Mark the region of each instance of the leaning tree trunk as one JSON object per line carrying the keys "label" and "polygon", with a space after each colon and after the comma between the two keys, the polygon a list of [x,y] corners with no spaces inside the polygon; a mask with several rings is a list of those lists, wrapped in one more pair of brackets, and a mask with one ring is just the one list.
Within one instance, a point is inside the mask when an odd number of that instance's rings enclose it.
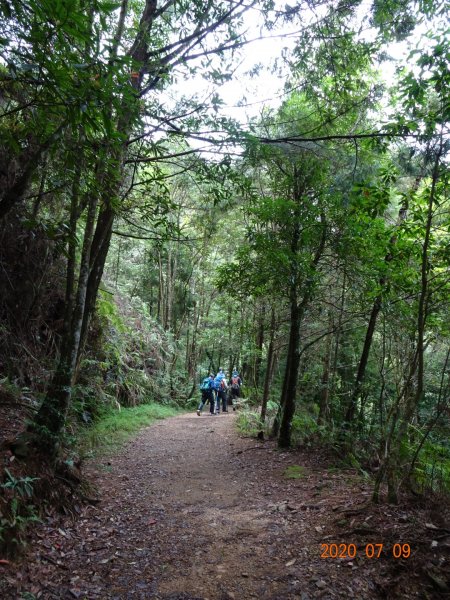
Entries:
{"label": "leaning tree trunk", "polygon": [[81,331],[80,342],[78,350],[77,365],[79,365],[86,342],[90,320],[94,310],[99,288],[103,274],[104,267],[109,248],[112,232],[114,217],[112,209],[106,208],[99,215],[93,242],[93,249],[90,264],[90,270],[86,293],[86,302]]}
{"label": "leaning tree trunk", "polygon": [[[89,275],[89,267],[97,205],[97,197],[93,195],[90,199],[86,222],[75,304],[73,312],[66,311],[66,328],[67,334],[62,344],[58,366],[49,387],[45,398],[35,418],[32,428],[38,435],[38,443],[53,453],[57,450],[60,432],[64,426],[71,399],[72,388],[74,381],[85,307]],[[67,267],[72,268],[71,260]],[[68,273],[68,280],[72,274]]]}

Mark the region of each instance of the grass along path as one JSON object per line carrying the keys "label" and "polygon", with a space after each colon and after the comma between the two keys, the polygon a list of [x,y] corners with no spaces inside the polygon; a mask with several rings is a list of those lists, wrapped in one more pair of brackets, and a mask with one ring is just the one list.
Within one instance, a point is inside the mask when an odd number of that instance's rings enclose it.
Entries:
{"label": "grass along path", "polygon": [[79,437],[79,446],[81,454],[91,456],[108,455],[118,451],[124,444],[128,440],[143,428],[148,426],[158,420],[169,418],[182,412],[174,407],[154,403],[131,407],[111,410],[102,416]]}

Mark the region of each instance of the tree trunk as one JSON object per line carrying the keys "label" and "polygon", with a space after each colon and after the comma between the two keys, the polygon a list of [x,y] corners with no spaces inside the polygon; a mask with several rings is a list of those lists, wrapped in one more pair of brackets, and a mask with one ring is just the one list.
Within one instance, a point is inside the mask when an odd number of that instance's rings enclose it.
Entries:
{"label": "tree trunk", "polygon": [[264,341],[265,310],[265,305],[263,304],[259,313],[257,317],[258,329],[257,327],[256,348],[256,354],[254,364],[254,371],[253,376],[255,389],[257,390],[259,386],[260,374],[262,358],[262,354]]}
{"label": "tree trunk", "polygon": [[290,370],[291,366],[292,352],[292,341],[291,328],[290,328],[286,360],[285,368],[283,377],[283,381],[280,400],[278,409],[272,427],[270,436],[274,438],[278,437],[281,421],[282,416],[287,395],[287,388],[289,377]]}
{"label": "tree trunk", "polygon": [[[325,215],[321,212],[320,219],[322,226],[321,236],[308,270],[309,275],[304,284],[303,297],[299,305],[297,296],[298,276],[293,276],[290,293],[290,313],[291,319],[287,366],[284,385],[284,401],[282,405],[282,413],[278,443],[279,448],[291,447],[291,429],[296,403],[296,393],[300,356],[299,342],[300,338],[300,329],[306,309],[311,299],[315,283],[314,277],[325,246],[326,236],[326,224]],[[295,226],[291,247],[293,255],[297,254],[299,247],[300,228],[298,222]]]}
{"label": "tree trunk", "polygon": [[101,211],[97,220],[97,225],[92,246],[92,252],[90,257],[89,276],[87,284],[85,308],[83,318],[77,360],[77,365],[79,365],[87,338],[89,325],[91,316],[94,310],[96,301],[111,240],[114,217],[114,213],[112,209],[108,207]]}
{"label": "tree trunk", "polygon": [[[326,338],[325,350],[323,360],[323,371],[321,385],[319,404],[319,413],[317,421],[318,425],[324,425],[328,423],[330,419],[330,408],[329,404],[330,388],[330,371],[331,359],[332,339],[332,335],[330,332]],[[332,328],[332,317],[330,311],[329,316],[329,327]]]}
{"label": "tree trunk", "polygon": [[162,261],[161,252],[159,249],[158,254],[158,279],[159,283],[158,288],[158,292],[157,315],[157,320],[162,326],[164,322],[163,295],[163,276]]}
{"label": "tree trunk", "polygon": [[261,420],[264,424],[266,418],[268,398],[269,398],[269,391],[270,387],[273,363],[274,359],[274,343],[275,327],[276,323],[275,318],[275,311],[272,306],[271,313],[270,334],[268,350],[266,364],[266,368],[263,394],[261,410]]}
{"label": "tree trunk", "polygon": [[287,361],[289,365],[287,373],[285,388],[285,395],[278,439],[278,446],[281,448],[289,448],[291,444],[291,427],[296,405],[296,392],[298,372],[300,357],[299,347],[300,333],[301,317],[295,293],[291,302],[290,319],[290,331],[289,354]]}
{"label": "tree trunk", "polygon": [[334,392],[336,388],[336,378],[338,367],[338,361],[341,342],[342,328],[342,324],[345,305],[347,276],[345,263],[344,265],[341,294],[340,295],[339,311],[334,343],[333,358],[333,363],[331,369],[331,376],[330,389]]}
{"label": "tree trunk", "polygon": [[374,302],[369,320],[362,352],[359,363],[356,379],[351,397],[344,418],[344,425],[346,429],[353,423],[356,412],[357,404],[360,397],[361,389],[364,378],[374,333],[377,320],[382,304],[382,299],[381,295],[378,295]]}
{"label": "tree trunk", "polygon": [[172,293],[172,248],[169,246],[167,254],[166,265],[165,290],[165,301],[164,324],[164,329],[167,331],[171,328],[171,315]]}

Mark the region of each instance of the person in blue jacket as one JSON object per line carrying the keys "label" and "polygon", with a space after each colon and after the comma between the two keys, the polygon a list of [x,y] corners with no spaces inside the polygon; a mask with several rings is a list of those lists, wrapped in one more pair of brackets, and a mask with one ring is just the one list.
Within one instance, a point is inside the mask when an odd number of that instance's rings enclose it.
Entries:
{"label": "person in blue jacket", "polygon": [[201,397],[201,401],[198,407],[197,411],[197,415],[201,417],[202,410],[205,404],[208,402],[210,403],[210,414],[214,416],[214,405],[215,401],[214,388],[214,375],[211,373],[209,376],[205,377],[203,381],[200,385]]}

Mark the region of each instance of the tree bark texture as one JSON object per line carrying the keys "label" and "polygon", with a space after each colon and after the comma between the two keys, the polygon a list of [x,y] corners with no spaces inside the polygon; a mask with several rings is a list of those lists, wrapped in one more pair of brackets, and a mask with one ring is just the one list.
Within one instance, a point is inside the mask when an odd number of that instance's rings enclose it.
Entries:
{"label": "tree bark texture", "polygon": [[276,322],[274,309],[272,306],[271,313],[271,318],[269,336],[269,343],[266,362],[266,368],[263,394],[261,410],[261,421],[265,422],[267,411],[267,407],[272,374],[273,373],[274,351],[274,339]]}

